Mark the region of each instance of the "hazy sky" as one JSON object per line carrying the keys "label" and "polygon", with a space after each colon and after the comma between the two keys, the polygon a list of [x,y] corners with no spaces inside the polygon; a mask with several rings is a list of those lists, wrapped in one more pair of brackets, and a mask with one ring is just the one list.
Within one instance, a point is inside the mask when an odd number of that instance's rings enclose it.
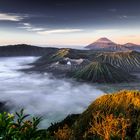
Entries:
{"label": "hazy sky", "polygon": [[131,42],[140,44],[140,0],[0,0],[0,45],[5,44],[13,44],[22,43],[40,45],[85,45],[89,44],[97,39],[101,37],[107,37],[115,42],[122,43]]}

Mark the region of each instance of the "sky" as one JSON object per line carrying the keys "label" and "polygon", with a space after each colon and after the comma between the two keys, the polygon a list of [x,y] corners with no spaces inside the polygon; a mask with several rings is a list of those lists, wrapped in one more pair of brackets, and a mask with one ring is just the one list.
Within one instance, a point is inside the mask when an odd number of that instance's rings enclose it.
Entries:
{"label": "sky", "polygon": [[76,46],[85,46],[93,42],[101,37],[107,37],[113,41],[117,43],[122,44],[129,42],[140,44],[140,0],[0,0],[0,45],[15,44],[29,44],[45,46],[70,45],[69,46],[75,45]]}

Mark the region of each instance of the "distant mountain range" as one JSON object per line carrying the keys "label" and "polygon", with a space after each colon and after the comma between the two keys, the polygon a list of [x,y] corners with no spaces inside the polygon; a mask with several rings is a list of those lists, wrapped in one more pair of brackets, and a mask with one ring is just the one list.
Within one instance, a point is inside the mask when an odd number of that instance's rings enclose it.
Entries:
{"label": "distant mountain range", "polygon": [[47,47],[48,48],[35,46],[23,44],[19,44],[17,45],[12,45],[4,46],[0,46],[0,57],[4,57],[15,56],[41,56],[46,54],[50,54],[48,53],[53,52],[57,50],[57,48],[53,48],[49,47],[51,48]]}
{"label": "distant mountain range", "polygon": [[[57,51],[62,49],[50,47],[42,47],[30,45],[24,44],[16,44],[18,45],[14,45],[0,46],[0,57],[17,56],[38,56],[49,55],[56,52]],[[127,43],[123,45],[118,44],[113,42],[107,38],[101,38],[99,39],[93,43],[85,47],[89,49],[89,53],[90,55],[90,50],[97,51],[111,52],[128,51],[136,51],[140,52],[140,45],[135,44],[131,43]],[[78,52],[76,53],[82,52],[82,56],[83,54],[84,56],[85,50],[79,51],[75,49],[70,49],[70,51]],[[75,54],[75,58],[77,58],[76,56]]]}
{"label": "distant mountain range", "polygon": [[101,38],[96,41],[93,43],[92,43],[89,45],[84,48],[86,48],[94,50],[110,51],[127,51],[131,50],[140,51],[140,45],[135,44],[131,43],[127,43],[122,45],[120,44],[115,43],[110,40],[109,39],[104,37],[105,38]]}
{"label": "distant mountain range", "polygon": [[130,50],[139,51],[140,53],[140,45],[139,45],[132,43],[127,43],[123,45]]}

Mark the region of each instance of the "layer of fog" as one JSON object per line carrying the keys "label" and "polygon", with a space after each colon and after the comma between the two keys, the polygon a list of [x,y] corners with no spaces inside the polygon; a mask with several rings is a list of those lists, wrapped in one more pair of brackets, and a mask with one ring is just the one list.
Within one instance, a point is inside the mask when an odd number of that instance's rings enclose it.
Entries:
{"label": "layer of fog", "polygon": [[29,66],[25,64],[35,61],[38,58],[30,57],[13,57],[11,58],[0,58],[0,101],[6,101],[6,103],[12,112],[19,110],[20,108],[24,108],[26,112],[35,115],[39,116],[43,116],[44,121],[42,123],[42,127],[47,127],[52,122],[54,122],[59,121],[65,117],[69,114],[77,113],[81,113],[92,101],[103,94],[103,91],[100,90],[96,88],[96,86],[83,83],[80,83],[69,80],[63,80],[53,78],[48,74],[26,73],[19,71],[18,70],[22,68],[28,68]]}

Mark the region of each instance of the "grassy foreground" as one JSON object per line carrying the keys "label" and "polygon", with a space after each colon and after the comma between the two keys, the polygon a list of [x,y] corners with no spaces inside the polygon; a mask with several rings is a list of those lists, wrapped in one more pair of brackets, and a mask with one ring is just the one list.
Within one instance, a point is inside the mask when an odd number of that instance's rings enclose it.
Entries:
{"label": "grassy foreground", "polygon": [[111,94],[107,94],[97,99],[80,115],[72,115],[63,120],[62,122],[54,124],[46,130],[40,130],[38,126],[42,118],[32,118],[28,119],[29,115],[24,115],[23,109],[19,113],[11,114],[5,112],[0,114],[0,139],[5,140],[140,140],[140,91],[126,90],[125,90]]}

